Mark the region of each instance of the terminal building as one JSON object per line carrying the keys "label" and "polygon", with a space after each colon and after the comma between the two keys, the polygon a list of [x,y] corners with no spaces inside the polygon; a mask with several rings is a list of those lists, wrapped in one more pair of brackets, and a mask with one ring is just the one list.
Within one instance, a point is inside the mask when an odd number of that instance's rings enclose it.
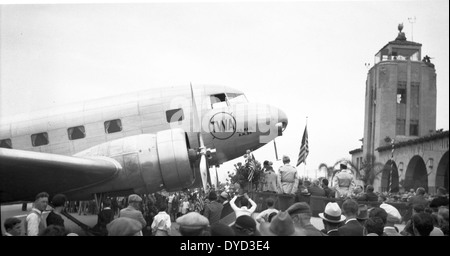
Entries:
{"label": "terminal building", "polygon": [[436,70],[428,55],[422,56],[421,44],[407,40],[401,23],[397,38],[393,41],[387,43],[375,56],[375,62],[368,72],[366,81],[365,102],[364,134],[362,147],[349,152],[352,156],[352,164],[364,175],[368,175],[371,171],[375,178],[371,181],[377,192],[395,192],[423,187],[430,193],[435,193],[436,188],[442,186],[449,190],[449,131],[436,130]]}

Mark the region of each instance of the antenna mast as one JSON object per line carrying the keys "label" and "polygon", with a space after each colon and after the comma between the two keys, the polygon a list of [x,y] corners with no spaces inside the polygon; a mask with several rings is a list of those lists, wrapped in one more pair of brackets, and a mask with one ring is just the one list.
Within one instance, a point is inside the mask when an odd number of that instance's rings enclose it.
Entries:
{"label": "antenna mast", "polygon": [[408,18],[409,23],[411,23],[411,41],[415,41],[413,39],[413,25],[416,21],[416,17],[415,16],[411,18]]}

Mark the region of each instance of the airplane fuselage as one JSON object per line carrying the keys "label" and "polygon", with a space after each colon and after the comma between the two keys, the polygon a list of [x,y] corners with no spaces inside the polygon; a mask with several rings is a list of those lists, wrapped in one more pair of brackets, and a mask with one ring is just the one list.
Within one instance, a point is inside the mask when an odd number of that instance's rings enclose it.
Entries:
{"label": "airplane fuselage", "polygon": [[[262,146],[279,135],[281,122],[286,127],[288,117],[280,110],[268,105],[249,103],[241,91],[225,86],[194,86],[192,90],[189,86],[155,89],[64,106],[55,109],[17,116],[10,120],[4,118],[0,119],[0,147],[51,154],[88,158],[93,157],[106,157],[114,163],[103,163],[110,170],[112,165],[119,165],[121,170],[114,175],[115,179],[123,182],[107,182],[106,180],[84,187],[77,185],[71,191],[75,194],[85,193],[90,194],[131,189],[135,191],[156,191],[162,188],[177,189],[190,185],[197,186],[202,183],[197,174],[193,175],[195,182],[191,183],[192,177],[188,172],[175,174],[174,170],[182,167],[176,165],[179,156],[184,156],[184,163],[188,163],[186,149],[200,149],[199,131],[207,149],[214,149],[208,155],[209,165],[219,165],[227,161],[241,156],[249,149],[254,150]],[[4,152],[5,156],[11,154],[11,160],[24,154],[23,159],[43,158],[48,163],[55,162],[51,155],[33,156],[18,152]],[[170,142],[169,149],[164,145],[164,141]],[[61,159],[57,161],[73,161],[73,159]],[[76,183],[68,181],[67,187]],[[6,166],[14,168],[16,163]],[[83,184],[84,178],[76,182]],[[181,169],[189,169],[189,164]],[[3,173],[11,174],[4,169]]]}

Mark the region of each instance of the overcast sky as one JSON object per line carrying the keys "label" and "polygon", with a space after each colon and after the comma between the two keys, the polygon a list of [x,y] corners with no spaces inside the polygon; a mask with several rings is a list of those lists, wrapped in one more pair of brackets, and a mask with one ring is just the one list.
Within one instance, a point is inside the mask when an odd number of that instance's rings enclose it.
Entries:
{"label": "overcast sky", "polygon": [[[385,45],[396,38],[398,24],[403,23],[407,39],[422,43],[422,56],[429,55],[436,67],[437,79],[437,128],[449,129],[449,2],[445,0],[421,1],[292,1],[281,2],[233,1],[204,3],[181,1],[167,3],[155,2],[136,4],[35,4],[19,5],[1,1],[0,34],[0,118],[84,100],[159,87],[195,84],[215,84],[226,85],[243,90],[249,100],[271,104],[284,110],[289,118],[289,124],[283,137],[276,139],[279,155],[288,154],[296,162],[304,127],[308,116],[309,150],[306,167],[298,166],[302,170],[316,170],[321,162],[330,165],[343,158],[350,158],[349,151],[360,147],[363,135],[365,82],[368,70],[364,63],[373,64],[375,54]],[[258,160],[275,160],[273,142],[254,152]],[[230,167],[241,157],[219,168],[222,181]],[[410,23],[408,18],[415,17],[415,23]]]}

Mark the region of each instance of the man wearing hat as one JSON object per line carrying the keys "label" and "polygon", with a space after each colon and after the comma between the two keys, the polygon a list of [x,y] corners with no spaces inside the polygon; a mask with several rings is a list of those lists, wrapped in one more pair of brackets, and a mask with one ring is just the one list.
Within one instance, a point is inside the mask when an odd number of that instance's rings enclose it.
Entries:
{"label": "man wearing hat", "polygon": [[108,236],[141,236],[141,231],[142,227],[140,222],[134,219],[129,218],[125,217],[119,217],[114,220],[108,224],[107,225]]}
{"label": "man wearing hat", "polygon": [[226,191],[222,191],[224,192],[221,192],[220,197],[219,196],[220,201],[222,204],[223,205],[227,205],[225,204],[229,203],[228,198],[229,197],[227,192]]}
{"label": "man wearing hat", "polygon": [[47,226],[54,225],[65,227],[64,224],[64,220],[61,215],[61,213],[65,208],[65,204],[67,200],[66,196],[63,194],[56,194],[52,199],[50,204],[53,208],[53,209],[48,215],[46,219],[46,222]]}
{"label": "man wearing hat", "polygon": [[297,202],[290,206],[286,211],[291,217],[293,221],[295,226],[303,230],[307,237],[308,236],[324,236],[325,234],[323,233],[311,224],[312,211],[311,210],[309,205],[305,202]]}
{"label": "man wearing hat", "polygon": [[268,192],[272,192],[276,193],[278,191],[277,180],[277,175],[273,169],[272,165],[273,163],[267,160],[263,162],[264,170],[264,182],[263,191]]}
{"label": "man wearing hat", "polygon": [[296,168],[288,163],[290,163],[290,158],[287,156],[283,156],[283,163],[284,165],[279,168],[278,179],[278,184],[280,184],[280,192],[286,194],[295,194],[298,188],[298,184],[299,180]]}
{"label": "man wearing hat", "polygon": [[209,223],[208,219],[204,216],[197,212],[190,212],[178,218],[177,218],[176,222],[179,226],[179,231],[182,236],[202,236],[206,235],[207,229],[209,227]]}
{"label": "man wearing hat", "polygon": [[339,206],[336,202],[329,202],[326,206],[324,211],[323,213],[319,213],[319,217],[322,218],[325,229],[324,228],[324,233],[328,235],[329,236],[339,236],[339,234],[338,229],[340,225],[346,218],[347,217],[343,216],[341,210]]}
{"label": "man wearing hat", "polygon": [[305,236],[305,234],[301,228],[295,226],[291,217],[285,210],[284,212],[280,212],[274,217],[270,223],[268,222],[260,223],[259,230],[262,236]]}
{"label": "man wearing hat", "polygon": [[363,204],[359,204],[358,207],[358,214],[356,218],[361,225],[364,226],[366,221],[367,221],[368,217],[368,209],[367,205]]}
{"label": "man wearing hat", "polygon": [[334,176],[333,181],[334,186],[337,192],[336,198],[337,197],[343,197],[343,198],[351,196],[352,191],[355,186],[353,175],[351,171],[347,169],[347,165],[345,164],[340,164],[341,171]]}
{"label": "man wearing hat", "polygon": [[[147,224],[144,218],[142,212],[138,209],[140,209],[140,203],[142,202],[142,198],[139,195],[135,194],[131,194],[128,198],[128,207],[123,209],[119,211],[119,217],[126,217],[139,221],[142,225],[141,229],[143,229]],[[141,234],[142,236],[142,231]]]}
{"label": "man wearing hat", "polygon": [[380,196],[378,200],[382,202],[379,207],[385,210],[387,214],[386,222],[384,228],[384,234],[388,236],[402,236],[398,231],[398,230],[395,226],[395,224],[399,224],[401,222],[402,218],[400,212],[393,206],[389,204],[385,203],[386,199],[386,197],[384,197]]}
{"label": "man wearing hat", "polygon": [[257,229],[256,221],[250,216],[246,215],[242,215],[237,218],[235,222],[231,227],[233,230],[235,234],[235,236],[259,236],[261,235],[259,231]]}

